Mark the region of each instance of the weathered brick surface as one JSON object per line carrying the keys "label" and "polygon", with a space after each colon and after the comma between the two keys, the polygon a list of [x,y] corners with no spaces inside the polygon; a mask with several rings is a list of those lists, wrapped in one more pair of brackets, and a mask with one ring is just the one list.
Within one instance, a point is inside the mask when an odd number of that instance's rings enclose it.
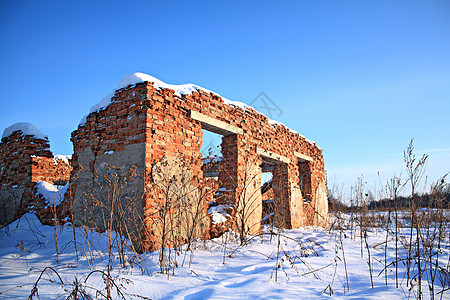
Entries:
{"label": "weathered brick surface", "polygon": [[[179,97],[175,95],[173,89],[155,89],[150,81],[117,90],[111,104],[106,108],[88,115],[85,124],[80,125],[71,135],[74,148],[72,177],[77,177],[83,169],[83,177],[88,177],[96,172],[96,159],[111,152],[118,153],[133,144],[145,143],[145,153],[141,154],[145,162],[143,167],[145,191],[143,201],[145,223],[150,227],[154,219],[158,203],[164,200],[164,196],[159,190],[152,188],[151,166],[165,157],[179,157],[189,161],[193,181],[196,186],[201,186],[203,178],[202,171],[202,157],[200,150],[202,143],[202,124],[188,116],[191,110],[242,129],[244,134],[231,134],[223,137],[222,152],[224,158],[219,175],[219,186],[229,191],[227,196],[215,200],[221,204],[227,204],[236,207],[242,193],[249,165],[253,173],[259,168],[263,160],[257,153],[257,147],[290,159],[289,163],[276,163],[273,171],[274,179],[274,197],[280,208],[279,225],[290,228],[296,224],[313,225],[315,201],[315,192],[319,184],[325,181],[324,161],[321,148],[283,126],[270,124],[266,117],[252,109],[243,109],[237,106],[225,104],[219,96],[201,91]],[[295,188],[300,189],[305,202],[301,199],[302,207],[293,208],[291,199],[295,196]],[[309,162],[302,162],[294,155],[294,150],[313,159]],[[93,154],[88,166],[81,163],[86,156],[87,151]],[[73,196],[77,195],[77,181],[72,184]],[[152,237],[147,234],[143,240],[152,243]],[[290,220],[294,217],[302,220]]]}
{"label": "weathered brick surface", "polygon": [[[51,151],[48,139],[38,139],[33,136],[25,135],[20,131],[15,131],[10,135],[2,139],[0,145],[0,165],[1,169],[0,178],[0,187],[3,193],[2,205],[5,205],[4,201],[10,201],[4,196],[19,189],[23,191],[19,204],[11,213],[15,216],[9,220],[17,218],[28,212],[35,212],[44,224],[51,224],[53,217],[53,210],[48,206],[43,198],[37,194],[35,187],[36,183],[41,180],[51,183],[62,181],[68,182],[70,180],[71,166],[62,160],[55,161]],[[65,219],[68,215],[68,202],[63,202],[58,209],[58,218]]]}

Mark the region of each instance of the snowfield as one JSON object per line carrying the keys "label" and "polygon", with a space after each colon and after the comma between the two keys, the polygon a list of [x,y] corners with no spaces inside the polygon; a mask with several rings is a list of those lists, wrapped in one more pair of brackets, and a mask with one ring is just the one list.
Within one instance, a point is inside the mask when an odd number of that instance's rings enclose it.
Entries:
{"label": "snowfield", "polygon": [[[146,252],[138,257],[132,252],[128,252],[128,263],[126,267],[121,267],[115,251],[112,260],[111,278],[123,294],[112,289],[113,299],[140,299],[140,295],[151,299],[300,299],[307,298],[330,299],[400,299],[415,298],[416,286],[410,290],[406,285],[405,265],[399,264],[399,288],[395,287],[394,266],[389,266],[387,274],[383,271],[385,256],[385,232],[380,229],[369,229],[368,242],[370,249],[374,289],[371,285],[367,252],[365,247],[361,258],[361,242],[358,231],[331,231],[312,227],[281,231],[277,235],[271,234],[271,227],[265,227],[261,235],[250,237],[247,245],[239,246],[239,239],[230,233],[214,240],[196,241],[194,250],[180,249],[175,257],[177,266],[167,274],[161,274],[158,262],[159,252]],[[77,287],[93,298],[103,298],[100,293],[105,294],[105,284],[102,275],[108,272],[108,232],[101,234],[82,227],[75,230],[78,249],[78,260],[75,248],[72,227],[57,228],[60,251],[58,264],[56,260],[54,227],[42,225],[34,214],[28,214],[6,227],[0,230],[0,299],[28,298],[34,286],[39,299],[65,299]],[[447,236],[442,246],[440,256],[448,273],[449,243]],[[394,242],[390,238],[386,254],[388,263],[395,259]],[[423,290],[425,300],[430,298],[427,281],[424,277]],[[448,290],[436,295],[436,299],[450,299]],[[443,287],[440,283],[435,286],[437,292],[442,291]],[[349,290],[345,289],[347,283],[347,269]],[[35,283],[41,275],[39,282]]]}

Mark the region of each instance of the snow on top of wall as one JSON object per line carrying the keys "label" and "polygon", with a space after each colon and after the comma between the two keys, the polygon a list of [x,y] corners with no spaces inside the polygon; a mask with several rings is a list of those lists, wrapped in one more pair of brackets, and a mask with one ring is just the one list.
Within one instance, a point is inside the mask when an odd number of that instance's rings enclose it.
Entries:
{"label": "snow on top of wall", "polygon": [[64,200],[64,196],[67,191],[69,187],[69,183],[68,183],[60,190],[57,189],[53,184],[43,181],[38,181],[36,185],[37,193],[38,194],[42,195],[49,205],[53,206],[54,205],[58,205]]}
{"label": "snow on top of wall", "polygon": [[137,72],[137,73],[127,75],[122,78],[115,89],[98,103],[92,107],[91,106],[90,112],[94,112],[106,108],[110,104],[116,90],[132,85],[143,82],[153,82],[154,88],[163,88],[170,89],[174,90],[176,95],[181,96],[181,95],[190,94],[194,91],[201,89],[199,86],[192,84],[184,84],[178,85],[168,84],[154,77],[147,74]]}
{"label": "snow on top of wall", "polygon": [[[283,126],[295,134],[298,134],[311,144],[315,144],[316,143],[307,139],[296,131],[291,129],[282,123],[281,122],[272,120],[263,113],[248,105],[242,102],[229,100],[212,91],[197,85],[189,83],[176,85],[166,83],[148,74],[137,72],[123,77],[118,84],[115,90],[114,90],[95,105],[91,107],[90,112],[95,112],[106,108],[111,102],[116,90],[132,85],[143,82],[153,82],[153,86],[158,89],[170,89],[174,90],[176,96],[188,95],[195,91],[202,90],[207,93],[211,93],[221,97],[221,98],[225,104],[242,108],[243,110],[252,109],[267,118],[270,125],[275,126]],[[84,125],[86,121],[87,115],[80,120],[80,125]]]}
{"label": "snow on top of wall", "polygon": [[20,122],[12,125],[6,128],[3,132],[2,138],[4,138],[10,136],[13,132],[18,131],[22,131],[23,135],[29,135],[39,139],[48,139],[48,136],[39,131],[33,124],[25,122]]}
{"label": "snow on top of wall", "polygon": [[[221,97],[224,102],[229,105],[233,105],[238,106],[244,109],[250,108],[251,107],[242,102],[234,101],[229,100],[222,97],[218,94],[214,92],[199,86],[195,84],[187,83],[189,84],[178,84],[180,85],[170,84],[166,83],[150,75],[138,72],[131,74],[127,75],[122,78],[114,90],[105,97],[98,103],[91,107],[90,112],[95,112],[105,108],[110,104],[116,90],[132,85],[143,82],[153,82],[153,86],[158,89],[171,89],[175,91],[175,95],[180,96],[184,95],[188,95],[195,91],[202,90],[207,93],[212,93],[217,95]],[[80,125],[84,124],[86,120],[86,116],[81,120]]]}
{"label": "snow on top of wall", "polygon": [[56,164],[59,159],[63,161],[68,164],[69,164],[69,161],[72,157],[72,155],[61,155],[57,154],[59,155],[54,155],[54,159],[55,163]]}

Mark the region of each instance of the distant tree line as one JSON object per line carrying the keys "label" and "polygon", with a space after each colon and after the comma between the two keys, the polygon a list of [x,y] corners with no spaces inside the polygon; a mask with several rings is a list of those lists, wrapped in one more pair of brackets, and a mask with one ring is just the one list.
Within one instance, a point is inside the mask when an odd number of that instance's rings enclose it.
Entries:
{"label": "distant tree line", "polygon": [[[369,210],[387,210],[395,207],[398,209],[406,209],[410,207],[410,202],[412,201],[411,196],[399,196],[394,202],[394,199],[386,198],[379,200],[374,199],[371,192],[366,195],[369,200],[366,205]],[[328,189],[328,197],[329,211],[353,212],[361,208],[355,205],[350,205],[342,201],[337,197],[335,197],[332,191]],[[433,197],[428,193],[421,195],[416,195],[414,198],[415,206],[418,208],[435,208],[434,206]],[[447,189],[442,196],[443,201],[442,203],[443,207],[450,209],[450,184]]]}

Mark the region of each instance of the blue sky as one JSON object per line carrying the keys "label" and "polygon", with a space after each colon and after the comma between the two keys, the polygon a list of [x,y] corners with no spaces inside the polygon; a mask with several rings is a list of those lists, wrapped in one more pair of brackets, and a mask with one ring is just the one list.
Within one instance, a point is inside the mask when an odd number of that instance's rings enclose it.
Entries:
{"label": "blue sky", "polygon": [[323,148],[329,177],[338,183],[352,184],[359,174],[363,174],[369,183],[376,182],[378,170],[383,178],[400,172],[404,150],[412,137],[418,154],[430,153],[428,172],[431,180],[450,171],[450,136],[449,132],[450,88],[450,1],[247,1],[21,1],[1,0],[0,5],[0,130],[20,121],[31,122],[49,136],[54,154],[72,154],[70,134],[90,108],[113,89],[123,76],[136,72],[147,73],[169,83],[194,83],[216,92],[229,99],[250,103],[263,91],[282,111],[274,117],[314,141]]}

